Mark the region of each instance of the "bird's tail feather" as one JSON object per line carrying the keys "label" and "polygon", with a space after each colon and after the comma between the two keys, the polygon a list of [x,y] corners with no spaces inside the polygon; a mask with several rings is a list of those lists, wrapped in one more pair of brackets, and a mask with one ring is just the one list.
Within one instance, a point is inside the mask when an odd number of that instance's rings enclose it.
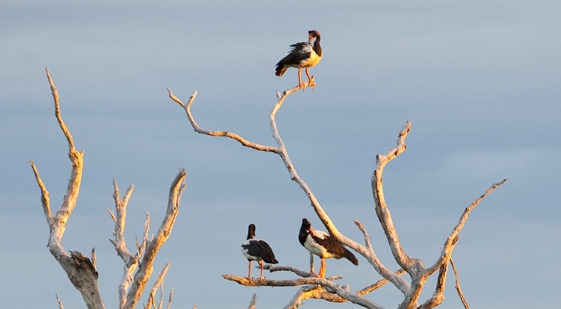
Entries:
{"label": "bird's tail feather", "polygon": [[287,69],[287,67],[283,65],[279,65],[281,64],[277,65],[275,75],[280,77],[281,76],[284,74]]}
{"label": "bird's tail feather", "polygon": [[352,252],[345,248],[345,253],[344,257],[353,263],[354,265],[358,265],[358,261],[357,259]]}

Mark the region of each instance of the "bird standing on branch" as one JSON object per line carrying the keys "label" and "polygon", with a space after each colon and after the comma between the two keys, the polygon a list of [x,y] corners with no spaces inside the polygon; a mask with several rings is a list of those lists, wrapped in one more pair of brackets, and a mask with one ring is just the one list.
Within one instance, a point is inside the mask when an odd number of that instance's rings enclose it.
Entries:
{"label": "bird standing on branch", "polygon": [[[325,264],[324,259],[329,258],[333,258],[340,259],[344,257],[350,261],[355,265],[358,265],[358,261],[354,255],[349,250],[345,248],[343,244],[329,234],[323,231],[313,229],[311,223],[306,218],[302,219],[302,223],[299,234],[299,241],[310,253],[319,256],[321,259],[321,264],[319,276],[325,279]],[[313,268],[309,272],[314,273]]]}
{"label": "bird standing on branch", "polygon": [[309,73],[308,68],[316,65],[321,61],[322,53],[322,49],[320,45],[320,33],[316,30],[309,30],[309,38],[308,42],[302,42],[291,45],[292,49],[289,51],[288,55],[279,61],[276,65],[276,76],[282,76],[289,67],[293,67],[298,69],[298,84],[300,88],[304,88],[304,84],[301,80],[301,69],[305,67],[305,72],[308,78],[308,83],[315,88],[315,82]]}
{"label": "bird standing on branch", "polygon": [[247,240],[243,242],[241,246],[242,248],[241,250],[243,254],[249,262],[248,269],[248,280],[252,281],[251,276],[251,261],[258,261],[260,268],[260,280],[264,279],[263,278],[263,261],[267,263],[274,264],[278,263],[273,252],[271,248],[264,240],[254,239],[255,235],[255,228],[256,228],[254,224],[250,224],[248,227],[248,231]]}

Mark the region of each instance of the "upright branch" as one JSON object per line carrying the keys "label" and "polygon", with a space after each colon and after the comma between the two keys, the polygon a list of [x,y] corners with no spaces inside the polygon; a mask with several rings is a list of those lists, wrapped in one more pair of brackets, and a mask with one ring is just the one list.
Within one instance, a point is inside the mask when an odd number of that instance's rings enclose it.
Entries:
{"label": "upright branch", "polygon": [[[174,224],[179,210],[180,200],[181,194],[185,187],[186,172],[183,168],[177,175],[171,185],[170,189],[167,209],[166,214],[158,231],[154,237],[149,241],[148,236],[150,218],[147,214],[142,240],[140,244],[136,243],[136,251],[133,255],[127,248],[124,234],[126,219],[126,208],[133,190],[133,185],[130,186],[122,199],[120,197],[120,193],[117,183],[114,181],[115,214],[111,210],[107,210],[115,223],[114,233],[114,239],[109,240],[114,246],[117,253],[124,262],[124,274],[119,287],[119,308],[134,308],[137,304],[153,271],[153,265],[154,259],[160,248],[165,242],[171,233]],[[147,306],[150,308],[155,305],[154,295],[157,290],[162,284],[170,264],[168,262],[160,273],[150,293]],[[167,305],[171,304],[172,296],[171,293]]]}
{"label": "upright branch", "polygon": [[150,277],[153,271],[153,263],[157,253],[162,245],[167,241],[175,222],[179,209],[181,195],[186,186],[185,181],[186,173],[183,168],[175,178],[170,188],[167,211],[164,218],[157,232],[152,239],[146,242],[146,250],[138,266],[138,271],[135,273],[133,281],[127,295],[127,299],[124,308],[134,308],[143,292],[147,281]]}
{"label": "upright branch", "polygon": [[377,162],[377,167],[372,177],[372,186],[376,208],[376,212],[383,228],[395,259],[402,268],[409,272],[412,272],[413,260],[403,251],[388,208],[386,204],[382,187],[382,175],[384,168],[388,162],[392,160],[405,151],[406,147],[405,140],[410,130],[411,125],[408,121],[399,135],[397,146],[386,155],[379,154],[376,158]]}
{"label": "upright branch", "polygon": [[76,251],[67,252],[64,248],[61,241],[64,234],[67,222],[76,204],[80,188],[83,164],[83,153],[75,150],[73,138],[62,118],[60,112],[59,98],[57,89],[53,81],[47,67],[46,72],[52,93],[55,105],[55,115],[62,131],[66,138],[69,146],[69,151],[68,155],[72,165],[71,173],[66,194],[60,207],[54,216],[51,212],[49,194],[41,178],[37,168],[32,161],[31,164],[36,180],[41,191],[41,200],[44,212],[50,231],[50,235],[48,243],[48,247],[51,253],[64,270],[72,283],[80,292],[88,308],[93,309],[105,308],[99,292],[97,280],[98,274],[91,260],[82,254]]}
{"label": "upright branch", "polygon": [[405,289],[402,281],[390,272],[384,271],[378,271],[382,276],[392,282],[399,289],[404,293],[404,299],[398,308],[413,308],[417,306],[417,302],[425,283],[428,278],[438,270],[439,272],[437,283],[433,296],[420,306],[420,308],[432,308],[437,306],[444,300],[444,285],[446,280],[447,264],[450,260],[453,249],[458,240],[459,234],[465,223],[471,211],[478,205],[481,200],[499,186],[506,182],[506,179],[494,184],[481,196],[468,207],[465,210],[461,217],[459,222],[448,237],[437,261],[430,268],[425,268],[423,263],[420,259],[414,258],[406,254],[402,247],[389,210],[384,197],[382,181],[382,176],[385,166],[392,160],[405,151],[406,147],[405,140],[410,130],[411,123],[408,121],[399,134],[397,145],[385,155],[379,155],[376,157],[377,161],[377,167],[374,172],[371,180],[372,190],[376,207],[376,213],[383,229],[395,260],[411,277],[411,284]]}

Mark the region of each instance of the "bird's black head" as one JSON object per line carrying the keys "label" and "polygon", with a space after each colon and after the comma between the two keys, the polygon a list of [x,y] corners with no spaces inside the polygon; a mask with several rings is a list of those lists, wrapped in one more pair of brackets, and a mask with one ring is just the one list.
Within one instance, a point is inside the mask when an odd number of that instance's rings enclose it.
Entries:
{"label": "bird's black head", "polygon": [[309,30],[308,32],[310,37],[314,38],[318,38],[320,37],[320,33],[316,30]]}
{"label": "bird's black head", "polygon": [[255,235],[255,230],[256,228],[254,224],[250,224],[248,227],[248,232],[247,239],[253,239],[253,238]]}
{"label": "bird's black head", "polygon": [[305,242],[308,235],[309,235],[311,228],[311,224],[306,218],[302,218],[302,223],[299,234],[299,240],[302,245],[304,245]]}

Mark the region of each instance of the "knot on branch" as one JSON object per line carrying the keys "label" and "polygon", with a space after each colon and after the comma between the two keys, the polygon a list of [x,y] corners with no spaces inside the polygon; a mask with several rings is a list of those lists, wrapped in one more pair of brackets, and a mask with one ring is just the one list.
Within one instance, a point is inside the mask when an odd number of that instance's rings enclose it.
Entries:
{"label": "knot on branch", "polygon": [[77,251],[70,251],[72,260],[73,261],[76,268],[76,269],[80,270],[91,271],[93,275],[97,280],[98,278],[98,273],[91,260],[87,257],[81,253]]}

